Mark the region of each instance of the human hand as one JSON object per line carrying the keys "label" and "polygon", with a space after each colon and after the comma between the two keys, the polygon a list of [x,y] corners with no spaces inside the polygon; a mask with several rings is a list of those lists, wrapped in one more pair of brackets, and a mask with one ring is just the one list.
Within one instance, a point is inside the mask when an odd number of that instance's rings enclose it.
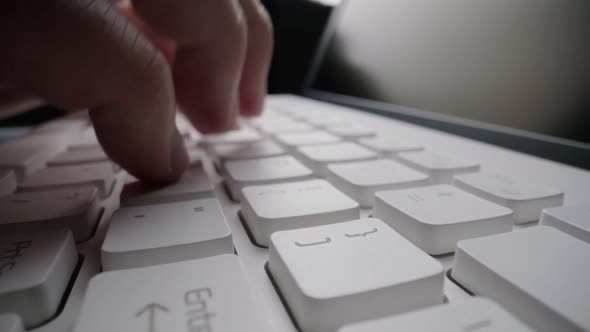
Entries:
{"label": "human hand", "polygon": [[108,0],[18,0],[0,4],[0,41],[4,47],[0,55],[0,83],[41,98],[54,105],[68,109],[88,108],[98,139],[109,157],[139,179],[159,183],[173,181],[185,170],[188,159],[182,139],[175,127],[174,115],[177,103],[198,130],[205,133],[224,131],[235,127],[237,114],[256,115],[261,111],[266,90],[266,80],[272,49],[272,27],[267,14],[258,0],[134,0],[131,7],[126,1],[115,4]]}

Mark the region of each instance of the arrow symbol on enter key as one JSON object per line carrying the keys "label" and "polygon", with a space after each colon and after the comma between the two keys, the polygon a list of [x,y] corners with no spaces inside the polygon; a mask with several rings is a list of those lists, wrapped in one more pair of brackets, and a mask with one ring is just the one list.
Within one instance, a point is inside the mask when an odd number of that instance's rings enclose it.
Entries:
{"label": "arrow symbol on enter key", "polygon": [[169,312],[168,308],[164,306],[157,303],[150,303],[145,306],[141,309],[135,314],[135,317],[139,317],[143,315],[147,312],[148,318],[148,332],[156,332],[155,323],[155,315],[156,311]]}

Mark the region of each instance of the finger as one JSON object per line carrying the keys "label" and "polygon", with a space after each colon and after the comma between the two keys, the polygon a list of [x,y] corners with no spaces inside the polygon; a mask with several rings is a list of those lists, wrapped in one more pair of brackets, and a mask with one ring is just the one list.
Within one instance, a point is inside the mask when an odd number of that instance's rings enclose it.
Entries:
{"label": "finger", "polygon": [[240,110],[242,115],[249,116],[259,115],[263,108],[264,98],[267,91],[267,78],[272,55],[273,43],[273,33],[271,21],[264,7],[258,0],[241,0],[242,7],[245,14],[248,28],[247,47],[246,57],[241,77],[240,86]]}
{"label": "finger", "polygon": [[138,178],[158,182],[166,182],[175,179],[186,166],[187,157],[174,125],[174,95],[170,70],[164,58],[137,30],[127,19],[111,7],[110,1],[103,0],[53,1],[23,1],[3,2],[0,6],[0,43],[9,47],[0,52],[0,77],[9,81],[20,90],[28,91],[58,106],[68,109],[88,108],[99,140],[110,157]]}
{"label": "finger", "polygon": [[135,0],[132,4],[143,20],[158,34],[178,42],[174,59],[173,76],[177,99],[180,107],[199,131],[206,132],[229,130],[235,126],[239,108],[239,91],[240,77],[246,53],[247,27],[241,7],[237,0],[179,0],[168,2],[157,0]]}

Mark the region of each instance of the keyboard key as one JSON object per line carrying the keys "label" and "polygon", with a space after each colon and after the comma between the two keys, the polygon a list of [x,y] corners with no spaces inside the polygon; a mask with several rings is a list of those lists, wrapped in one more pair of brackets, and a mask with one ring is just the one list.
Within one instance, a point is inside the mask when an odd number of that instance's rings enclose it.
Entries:
{"label": "keyboard key", "polygon": [[63,229],[51,231],[6,235],[0,236],[0,312],[13,312],[19,315],[28,329],[49,319],[56,313],[63,296],[77,263],[78,255],[71,232]]}
{"label": "keyboard key", "polygon": [[527,326],[515,318],[507,311],[495,303],[487,299],[477,297],[432,307],[405,314],[349,325],[337,331],[340,332],[374,332],[397,331],[430,332],[436,327],[435,331],[444,332],[503,332],[507,331],[516,332],[534,332]]}
{"label": "keyboard key", "polygon": [[297,133],[292,133],[280,134],[276,136],[277,141],[291,149],[302,146],[324,144],[340,142],[342,140],[338,137],[333,135],[326,132],[320,131],[309,131],[311,132]]}
{"label": "keyboard key", "polygon": [[130,183],[126,184],[121,195],[121,204],[127,206],[157,204],[167,203],[188,200],[192,200],[214,196],[212,183],[203,168],[199,166],[194,166],[187,170],[176,183],[161,187],[150,187],[141,183],[136,180]]}
{"label": "keyboard key", "polygon": [[17,315],[13,313],[0,313],[0,331],[7,332],[25,332],[24,325],[23,327],[22,319]]}
{"label": "keyboard key", "polygon": [[381,219],[413,243],[428,253],[434,255],[452,253],[460,240],[484,236],[504,232],[510,232],[514,221],[513,214],[511,210],[468,193],[449,185],[436,185],[425,187],[393,191],[383,191],[375,193],[374,211],[373,215],[377,218]]}
{"label": "keyboard key", "polygon": [[78,137],[75,139],[69,141],[68,149],[72,150],[73,149],[86,149],[99,148],[100,144],[97,137],[93,127],[89,127],[78,134]]}
{"label": "keyboard key", "polygon": [[102,247],[102,263],[104,270],[110,270],[153,265],[193,259],[224,254],[234,254],[231,232],[217,199],[205,199],[155,205],[124,207],[115,212]]}
{"label": "keyboard key", "polygon": [[222,164],[226,161],[231,160],[237,160],[270,157],[277,156],[285,154],[285,150],[275,143],[269,140],[263,140],[261,141],[249,144],[219,144],[212,147],[212,153],[217,160],[218,164]]}
{"label": "keyboard key", "polygon": [[110,162],[104,162],[100,163],[93,163],[81,165],[76,165],[45,168],[35,173],[23,181],[19,186],[19,190],[23,192],[46,190],[61,189],[74,186],[87,185],[95,186],[98,190],[100,197],[104,198],[109,196],[116,181],[114,167]]}
{"label": "keyboard key", "polygon": [[241,200],[241,191],[244,186],[255,185],[272,184],[289,181],[300,181],[312,178],[313,172],[292,156],[279,156],[266,158],[234,161],[229,161],[225,163],[226,182],[233,200],[237,201]]}
{"label": "keyboard key", "polygon": [[208,134],[203,136],[203,140],[206,144],[210,145],[217,144],[236,144],[253,143],[259,141],[263,138],[259,133],[252,129],[248,127],[242,127],[238,130],[235,130],[224,133],[216,134]]}
{"label": "keyboard key", "polygon": [[516,223],[520,224],[535,221],[537,221],[543,208],[559,206],[563,205],[564,195],[562,191],[543,185],[515,179],[496,174],[482,173],[468,174],[455,176],[454,181],[454,185],[481,197],[513,210]]}
{"label": "keyboard key", "polygon": [[15,172],[11,170],[4,170],[0,169],[0,196],[2,196],[10,194],[16,191],[17,185],[17,181]]}
{"label": "keyboard key", "polygon": [[273,233],[271,237],[271,246],[269,254],[269,270],[302,331],[333,331],[344,324],[396,314],[443,302],[443,265],[417,248],[378,219],[362,219],[329,225]]}
{"label": "keyboard key", "polygon": [[481,238],[462,241],[458,243],[452,273],[452,277],[463,286],[475,294],[491,298],[537,331],[590,331],[590,317],[587,312],[590,305],[590,290],[588,283],[590,276],[590,245],[567,234],[549,227],[538,226],[522,230]]}
{"label": "keyboard key", "polygon": [[586,206],[565,206],[563,207],[557,207],[544,209],[540,219],[540,224],[553,227],[569,234],[590,244],[590,207]]}
{"label": "keyboard key", "polygon": [[329,132],[344,139],[351,140],[355,140],[363,138],[374,137],[377,135],[377,131],[369,127],[352,123],[343,123],[341,124],[327,126],[326,129]]}
{"label": "keyboard key", "polygon": [[323,176],[327,173],[326,168],[329,163],[343,162],[376,159],[377,157],[377,153],[351,142],[344,142],[342,143],[329,144],[314,146],[299,147],[297,151],[302,157],[302,161],[309,167]]}
{"label": "keyboard key", "polygon": [[381,137],[374,137],[372,138],[363,138],[358,141],[360,144],[372,150],[379,152],[382,156],[386,157],[393,156],[400,152],[420,151],[425,148],[421,145],[416,143]]}
{"label": "keyboard key", "polygon": [[259,129],[264,132],[268,134],[295,133],[293,132],[308,132],[314,129],[311,125],[301,122],[292,121],[290,122],[264,123],[259,125]]}
{"label": "keyboard key", "polygon": [[106,154],[101,147],[95,147],[84,149],[77,149],[64,151],[48,162],[48,166],[58,166],[71,165],[83,163],[99,162],[108,161],[109,159]]}
{"label": "keyboard key", "polygon": [[346,125],[349,123],[347,119],[341,115],[329,114],[325,112],[315,112],[311,111],[311,112],[302,113],[299,118],[304,120],[309,123],[319,128],[323,128],[331,126]]}
{"label": "keyboard key", "polygon": [[358,202],[363,207],[371,207],[373,203],[374,193],[378,191],[400,189],[428,185],[428,176],[391,160],[385,159],[379,159],[377,160],[330,164],[327,167],[327,179],[339,189]]}
{"label": "keyboard key", "polygon": [[459,159],[455,157],[427,151],[415,151],[413,152],[406,152],[400,153],[396,156],[400,161],[422,172],[429,174],[433,183],[444,184],[448,184],[452,183],[453,175],[476,172],[481,168],[478,163]]}
{"label": "keyboard key", "polygon": [[0,198],[0,233],[29,232],[35,230],[69,228],[73,233],[76,241],[82,241],[88,239],[92,234],[100,216],[101,209],[98,202],[97,188],[90,186],[83,186],[73,188],[25,193],[20,193]]}
{"label": "keyboard key", "polygon": [[0,145],[0,169],[10,169],[14,171],[18,181],[22,181],[31,174],[43,168],[47,160],[51,158],[63,148],[65,139],[64,135],[59,134],[53,135],[44,135],[28,136]]}
{"label": "keyboard key", "polygon": [[181,331],[217,331],[222,332],[245,331],[268,331],[266,324],[257,311],[259,307],[253,298],[242,267],[237,257],[233,255],[224,255],[195,260],[133,269],[101,273],[94,277],[89,284],[75,332],[94,332],[115,331],[138,332]]}
{"label": "keyboard key", "polygon": [[244,187],[243,192],[242,208],[241,213],[258,245],[268,246],[270,234],[276,231],[322,225],[337,222],[358,219],[360,215],[359,205],[324,180],[309,180],[279,184]]}

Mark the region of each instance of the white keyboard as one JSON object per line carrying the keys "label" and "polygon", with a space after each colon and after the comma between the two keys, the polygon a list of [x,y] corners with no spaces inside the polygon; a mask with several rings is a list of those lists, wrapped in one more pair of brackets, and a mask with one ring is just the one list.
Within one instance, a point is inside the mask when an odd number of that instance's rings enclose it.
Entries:
{"label": "white keyboard", "polygon": [[297,331],[310,332],[463,331],[590,331],[590,172],[441,132],[293,95],[268,96],[266,112],[257,119],[242,119],[241,129],[227,134],[199,135],[181,114],[176,118],[189,150],[192,165],[177,183],[158,189],[147,188],[108,160],[84,114],[40,125],[25,136],[0,145],[0,331],[78,332],[97,331],[159,332],[164,331]]}

